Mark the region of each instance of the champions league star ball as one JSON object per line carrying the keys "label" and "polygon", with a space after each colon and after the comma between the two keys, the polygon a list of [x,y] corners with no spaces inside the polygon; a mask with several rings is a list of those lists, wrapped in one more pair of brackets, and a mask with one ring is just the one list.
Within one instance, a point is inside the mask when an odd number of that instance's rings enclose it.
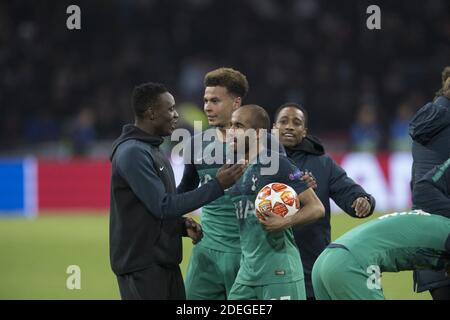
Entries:
{"label": "champions league star ball", "polygon": [[264,219],[260,212],[265,212],[269,211],[283,217],[293,215],[299,210],[300,206],[297,196],[297,194],[294,189],[287,185],[282,183],[272,183],[263,187],[258,193],[255,202],[255,206],[257,217],[260,219]]}

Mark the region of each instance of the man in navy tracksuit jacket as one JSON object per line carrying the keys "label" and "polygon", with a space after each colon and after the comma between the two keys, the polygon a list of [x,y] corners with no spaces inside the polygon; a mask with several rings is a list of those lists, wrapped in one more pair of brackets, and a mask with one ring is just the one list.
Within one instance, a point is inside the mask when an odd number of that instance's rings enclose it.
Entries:
{"label": "man in navy tracksuit jacket", "polygon": [[293,160],[299,169],[313,177],[317,184],[315,191],[325,208],[325,217],[311,224],[297,228],[293,227],[296,243],[299,248],[305,275],[305,282],[308,299],[314,299],[314,293],[311,280],[311,273],[314,263],[323,250],[330,244],[330,197],[334,200],[339,207],[352,217],[361,218],[371,215],[375,207],[375,199],[360,186],[347,176],[345,171],[332,160],[325,152],[323,147],[318,139],[307,134],[307,114],[304,108],[294,103],[287,103],[279,108],[276,113],[274,128],[280,129],[280,140],[284,147],[289,158]]}
{"label": "man in navy tracksuit jacket", "polygon": [[[412,179],[411,183],[413,208],[435,213],[434,207],[439,203],[433,203],[426,200],[432,198],[426,193],[417,191],[417,183],[431,170],[436,166],[440,165],[450,157],[450,67],[446,67],[442,74],[442,87],[435,98],[433,102],[428,103],[416,112],[410,123],[410,135],[413,139],[412,148],[413,163],[412,170]],[[417,292],[429,290],[434,300],[450,300],[450,280],[445,271],[432,271],[425,270],[414,272],[414,287]]]}
{"label": "man in navy tracksuit jacket", "polygon": [[415,204],[417,208],[427,212],[450,218],[450,157],[443,164],[436,166],[415,183],[414,191],[413,195],[415,199]]}
{"label": "man in navy tracksuit jacket", "polygon": [[216,176],[207,184],[193,191],[177,194],[174,176],[170,162],[159,149],[164,137],[172,133],[178,118],[173,97],[162,84],[148,83],[137,87],[133,92],[133,108],[135,115],[135,123],[124,126],[122,133],[114,143],[111,158],[112,164],[110,210],[110,257],[112,270],[116,274],[122,299],[185,299],[184,285],[179,265],[182,258],[182,246],[181,237],[188,235],[196,242],[202,237],[201,227],[190,218],[184,219],[182,215],[190,212],[222,196],[225,189],[229,187],[237,181],[244,170],[244,166],[238,165],[229,166],[219,169]]}

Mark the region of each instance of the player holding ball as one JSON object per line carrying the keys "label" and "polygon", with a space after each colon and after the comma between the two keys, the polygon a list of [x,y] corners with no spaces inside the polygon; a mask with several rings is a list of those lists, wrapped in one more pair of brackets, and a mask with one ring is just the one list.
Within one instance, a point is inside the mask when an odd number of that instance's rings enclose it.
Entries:
{"label": "player holding ball", "polygon": [[[312,189],[301,179],[302,172],[286,157],[272,150],[271,160],[276,153],[276,158],[279,162],[278,169],[275,174],[264,174],[264,169],[273,164],[260,161],[269,150],[261,146],[265,143],[258,143],[266,139],[263,133],[270,129],[270,120],[266,110],[256,105],[245,105],[233,112],[231,120],[230,148],[235,155],[249,162],[248,167],[237,184],[228,190],[236,209],[240,235],[242,254],[240,268],[234,284],[228,297],[232,300],[253,300],[286,299],[299,300],[306,299],[303,270],[298,250],[290,227],[297,224],[305,224],[314,221],[324,216],[324,207]],[[301,204],[300,208],[294,215],[277,215],[273,210],[259,211],[260,219],[256,216],[255,201],[260,190],[274,182],[280,189],[284,184],[292,188],[298,196],[298,200]],[[256,131],[256,142],[245,138],[246,133],[252,129]],[[282,196],[289,202],[289,195]],[[243,149],[243,155],[238,153]]]}

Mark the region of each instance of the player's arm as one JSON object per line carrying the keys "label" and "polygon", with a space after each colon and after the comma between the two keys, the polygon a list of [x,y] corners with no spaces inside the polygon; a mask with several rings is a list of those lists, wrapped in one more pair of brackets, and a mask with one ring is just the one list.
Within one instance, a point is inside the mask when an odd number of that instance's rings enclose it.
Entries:
{"label": "player's arm", "polygon": [[427,212],[444,216],[450,219],[450,158],[445,163],[431,170],[421,179],[416,183],[413,189],[413,201],[416,209],[421,209]]}
{"label": "player's arm", "polygon": [[270,212],[265,212],[260,220],[266,230],[270,232],[276,232],[298,225],[302,225],[316,221],[318,219],[323,217],[325,213],[325,208],[311,187],[310,189],[305,182],[301,180],[301,171],[296,167],[292,161],[286,158],[282,157],[279,164],[279,171],[275,179],[292,187],[298,194],[298,199],[300,203],[300,208],[294,216],[282,217]]}
{"label": "player's arm", "polygon": [[[177,187],[177,193],[182,193],[196,189],[198,187],[200,180],[197,170],[194,164],[194,138],[192,138],[190,142],[186,147],[184,154],[185,164],[182,178],[180,183]],[[186,150],[190,151],[186,154]]]}
{"label": "player's arm", "polygon": [[363,189],[360,185],[356,183],[349,177],[347,175],[344,169],[338,165],[330,158],[327,158],[330,172],[329,184],[330,196],[341,209],[352,217],[363,218],[371,215],[375,208],[375,199]]}
{"label": "player's arm", "polygon": [[325,213],[325,209],[320,200],[312,189],[311,187],[298,194],[298,199],[302,205],[298,212],[292,216],[282,217],[271,212],[267,212],[261,213],[262,217],[261,222],[264,226],[265,230],[269,232],[278,232],[295,226],[299,226],[311,223],[323,217]]}
{"label": "player's arm", "polygon": [[198,187],[200,179],[197,171],[194,164],[185,164],[182,178],[180,183],[177,187],[177,193],[182,193],[196,189]]}
{"label": "player's arm", "polygon": [[298,195],[298,198],[301,204],[302,204],[300,210],[295,214],[291,216],[285,218],[288,227],[300,226],[306,224],[311,223],[325,216],[325,209],[322,203],[315,193],[312,188],[308,188],[308,189]]}
{"label": "player's arm", "polygon": [[167,193],[164,184],[158,175],[150,154],[147,151],[140,148],[131,148],[117,160],[118,170],[120,174],[128,183],[134,193],[145,206],[150,213],[158,219],[170,219],[177,218],[202,206],[222,196],[224,192],[224,188],[227,188],[237,181],[245,169],[244,166],[237,165],[220,168],[216,177],[198,189],[180,194],[175,194]]}

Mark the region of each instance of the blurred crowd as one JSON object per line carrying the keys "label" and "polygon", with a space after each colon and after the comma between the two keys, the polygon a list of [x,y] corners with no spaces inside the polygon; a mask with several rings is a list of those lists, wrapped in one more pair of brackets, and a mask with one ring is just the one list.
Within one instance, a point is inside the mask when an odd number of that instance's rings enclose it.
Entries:
{"label": "blurred crowd", "polygon": [[[260,104],[272,113],[281,104],[291,101],[303,104],[310,113],[309,130],[334,146],[340,146],[345,150],[408,150],[410,143],[407,131],[408,118],[422,105],[433,98],[440,85],[440,73],[450,57],[450,2],[445,0],[378,1],[381,11],[381,30],[366,29],[367,9],[372,1],[358,0],[335,1],[329,0],[229,0],[225,1],[203,0],[155,0],[37,1],[0,1],[0,104],[2,111],[0,152],[4,154],[18,147],[31,147],[47,142],[58,142],[66,146],[72,155],[87,155],[95,141],[112,139],[119,135],[122,124],[132,121],[130,96],[133,86],[142,82],[153,81],[165,83],[173,93],[185,117],[185,126],[201,115],[204,73],[221,66],[233,67],[246,74],[250,84],[250,93],[244,102]],[[81,7],[81,30],[71,31],[66,28],[67,8],[71,3]]]}

